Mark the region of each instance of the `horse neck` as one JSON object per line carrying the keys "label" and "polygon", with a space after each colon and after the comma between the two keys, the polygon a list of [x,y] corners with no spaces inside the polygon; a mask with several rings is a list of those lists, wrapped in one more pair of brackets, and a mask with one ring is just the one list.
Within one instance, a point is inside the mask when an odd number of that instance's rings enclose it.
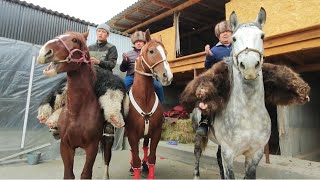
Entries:
{"label": "horse neck", "polygon": [[[154,91],[154,86],[153,79],[151,76],[147,76],[139,74],[140,73],[135,73],[134,76],[134,81],[132,87],[133,96],[138,103],[139,101],[144,104],[147,106],[145,107],[149,107],[148,104],[151,104],[155,102],[153,101],[151,101],[155,98]],[[138,70],[142,71],[142,67],[141,70],[137,65],[137,70]],[[142,106],[141,108],[143,108]],[[152,106],[151,107],[152,109]]]}
{"label": "horse neck", "polygon": [[67,104],[68,110],[71,110],[72,112],[76,112],[80,111],[80,107],[86,104],[91,100],[95,99],[94,84],[94,76],[92,68],[90,65],[81,65],[80,69],[76,71],[73,71],[67,72],[67,82],[68,86],[67,91]]}
{"label": "horse neck", "polygon": [[233,79],[232,85],[230,99],[236,100],[234,102],[247,106],[249,102],[249,104],[255,104],[260,103],[264,104],[265,101],[264,96],[264,87],[263,82],[262,71],[259,72],[259,76],[254,80],[244,80],[241,74],[237,68],[233,66],[232,67],[233,71],[231,75],[232,81]]}

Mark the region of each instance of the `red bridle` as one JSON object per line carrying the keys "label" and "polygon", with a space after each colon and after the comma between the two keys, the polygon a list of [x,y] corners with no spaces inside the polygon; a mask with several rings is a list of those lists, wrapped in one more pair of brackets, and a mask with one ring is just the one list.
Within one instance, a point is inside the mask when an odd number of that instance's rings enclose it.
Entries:
{"label": "red bridle", "polygon": [[[81,49],[76,49],[70,50],[66,44],[61,38],[62,37],[57,37],[58,41],[59,39],[61,43],[62,43],[69,53],[68,57],[64,60],[56,61],[60,63],[66,62],[68,63],[72,62],[81,63],[90,63],[90,60],[88,60],[88,56],[85,54],[88,52],[84,51],[80,50]],[[72,58],[73,54],[74,53],[76,52],[80,52],[81,53],[81,57],[77,59],[78,58]]]}

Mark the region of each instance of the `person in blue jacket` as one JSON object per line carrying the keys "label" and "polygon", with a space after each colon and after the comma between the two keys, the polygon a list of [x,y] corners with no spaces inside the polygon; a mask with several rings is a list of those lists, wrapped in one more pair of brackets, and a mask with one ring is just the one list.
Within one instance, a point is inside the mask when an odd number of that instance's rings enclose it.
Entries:
{"label": "person in blue jacket", "polygon": [[[205,47],[206,57],[204,65],[206,69],[210,69],[214,64],[220,61],[225,57],[226,57],[230,56],[231,52],[231,42],[232,32],[231,27],[228,21],[222,21],[215,26],[214,32],[219,41],[215,46],[210,49],[210,45],[206,45]],[[207,136],[208,128],[209,117],[207,115],[201,114],[201,119],[199,123],[199,126],[196,132],[198,134],[201,136]]]}

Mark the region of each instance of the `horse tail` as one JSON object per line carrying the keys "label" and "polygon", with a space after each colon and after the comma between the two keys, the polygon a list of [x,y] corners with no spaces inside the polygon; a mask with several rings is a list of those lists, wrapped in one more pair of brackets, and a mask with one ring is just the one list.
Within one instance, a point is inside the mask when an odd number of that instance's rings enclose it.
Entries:
{"label": "horse tail", "polygon": [[100,141],[100,148],[105,164],[105,165],[109,165],[111,159],[112,153],[112,148],[114,140],[114,127],[109,123],[105,121],[104,124],[104,132],[102,137]]}

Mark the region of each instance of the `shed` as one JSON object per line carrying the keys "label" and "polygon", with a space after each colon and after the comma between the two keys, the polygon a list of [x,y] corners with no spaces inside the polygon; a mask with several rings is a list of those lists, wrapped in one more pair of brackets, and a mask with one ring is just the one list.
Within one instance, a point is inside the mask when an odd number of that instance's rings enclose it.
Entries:
{"label": "shed", "polygon": [[113,28],[122,32],[131,33],[137,30],[143,30],[150,29],[151,33],[161,34],[168,53],[168,60],[174,75],[174,79],[171,85],[165,89],[166,97],[165,107],[169,107],[177,104],[179,95],[186,84],[198,74],[204,71],[204,63],[205,55],[203,51],[206,44],[214,45],[218,42],[213,33],[214,25],[223,20],[227,20],[232,11],[236,12],[240,22],[254,21],[261,6],[267,11],[267,20],[264,29],[266,36],[264,44],[265,50],[265,61],[278,64],[285,64],[291,67],[300,74],[311,85],[311,102],[301,106],[279,107],[268,107],[270,115],[273,120],[273,128],[270,143],[272,153],[312,160],[320,162],[320,145],[317,141],[320,137],[320,125],[319,117],[320,113],[317,109],[320,97],[318,80],[320,76],[320,14],[319,10],[320,1],[316,0],[303,1],[299,0],[278,1],[274,0],[260,0],[254,1],[247,0],[140,0],[113,17],[107,23]]}

